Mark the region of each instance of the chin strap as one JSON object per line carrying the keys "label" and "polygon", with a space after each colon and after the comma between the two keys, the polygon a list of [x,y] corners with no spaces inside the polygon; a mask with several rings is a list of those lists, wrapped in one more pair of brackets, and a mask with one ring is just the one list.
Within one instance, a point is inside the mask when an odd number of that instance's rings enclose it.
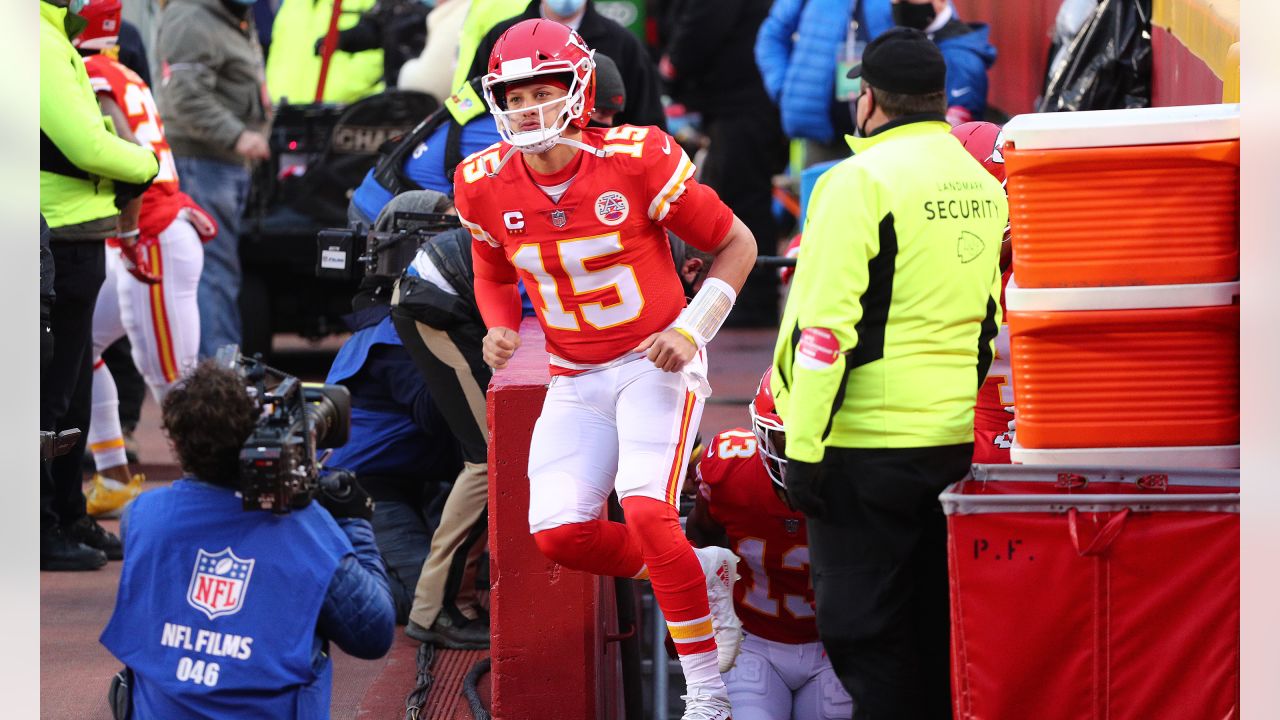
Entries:
{"label": "chin strap", "polygon": [[574,140],[561,137],[557,137],[555,144],[572,146],[601,158],[607,157],[612,155],[614,151],[596,147]]}
{"label": "chin strap", "polygon": [[519,148],[512,146],[495,167],[490,171],[486,173],[487,177],[492,178],[497,176],[501,170],[514,154],[519,151]]}
{"label": "chin strap", "polygon": [[[614,151],[595,147],[576,140],[569,139],[557,136],[553,145],[566,145],[580,149],[598,157],[604,158],[613,155]],[[512,146],[493,169],[485,174],[491,178],[496,177],[502,169],[516,152],[522,149],[516,146]]]}

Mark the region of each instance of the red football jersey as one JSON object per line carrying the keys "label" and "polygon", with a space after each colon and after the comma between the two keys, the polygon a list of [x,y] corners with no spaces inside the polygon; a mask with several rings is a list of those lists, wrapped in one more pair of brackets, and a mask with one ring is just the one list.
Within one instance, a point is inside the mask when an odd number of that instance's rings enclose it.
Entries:
{"label": "red football jersey", "polygon": [[[1015,403],[1010,361],[1009,331],[1007,323],[1002,323],[995,341],[995,355],[984,383],[979,390],[975,407],[975,446],[973,462],[988,464],[1011,464],[1010,451],[1013,442],[1007,425],[1015,416],[1005,408],[1011,410]],[[1001,303],[1004,304],[1003,287],[1007,286],[1011,273],[1011,269],[1003,274]]]}
{"label": "red football jersey", "polygon": [[747,632],[772,641],[791,644],[818,641],[814,607],[815,600],[809,573],[809,553],[804,515],[787,507],[777,496],[758,450],[756,438],[750,430],[738,428],[721,432],[709,442],[698,466],[699,491],[706,503],[712,520],[725,529],[732,549],[741,559],[739,566],[740,580],[734,587],[735,608]]}
{"label": "red football jersey", "polygon": [[[576,365],[597,365],[627,354],[650,334],[669,328],[685,305],[685,295],[673,261],[664,227],[669,227],[689,244],[712,252],[728,232],[733,215],[712,191],[693,180],[694,166],[676,141],[658,128],[625,125],[606,129],[585,129],[581,142],[613,153],[604,158],[581,151],[563,172],[547,178],[532,173],[517,151],[494,177],[488,175],[512,147],[501,142],[462,161],[454,174],[455,201],[460,220],[472,233],[476,276],[497,282],[513,283],[522,278],[544,329],[549,353]],[[556,203],[539,186],[562,185],[569,184]]]}
{"label": "red football jersey", "polygon": [[144,195],[139,220],[139,229],[146,234],[156,236],[170,225],[182,207],[195,203],[180,191],[175,163],[151,92],[145,82],[134,72],[114,59],[102,54],[95,54],[85,59],[85,64],[94,92],[109,94],[124,113],[138,142],[156,155],[160,170]]}

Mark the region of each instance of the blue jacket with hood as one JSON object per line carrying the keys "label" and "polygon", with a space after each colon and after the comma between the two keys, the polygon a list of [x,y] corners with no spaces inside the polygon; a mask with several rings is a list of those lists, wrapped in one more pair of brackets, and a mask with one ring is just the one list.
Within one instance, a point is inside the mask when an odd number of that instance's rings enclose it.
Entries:
{"label": "blue jacket with hood", "polygon": [[846,37],[850,13],[854,12],[859,25],[859,40],[868,41],[894,26],[890,0],[776,0],[756,38],[755,55],[768,94],[779,108],[784,132],[790,138],[802,138],[825,142],[832,141],[835,132],[830,115],[835,96],[836,59],[840,48]]}
{"label": "blue jacket with hood", "polygon": [[947,81],[946,86],[948,107],[961,106],[968,110],[974,120],[982,120],[986,111],[988,92],[988,69],[996,61],[996,49],[989,41],[989,26],[981,23],[967,23],[954,19],[932,36],[943,56],[947,71]]}

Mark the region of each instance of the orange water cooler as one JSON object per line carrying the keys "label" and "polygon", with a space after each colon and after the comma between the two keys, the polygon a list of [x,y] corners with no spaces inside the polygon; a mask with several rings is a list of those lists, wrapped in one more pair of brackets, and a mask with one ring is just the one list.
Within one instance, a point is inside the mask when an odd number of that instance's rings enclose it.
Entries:
{"label": "orange water cooler", "polygon": [[1011,455],[1016,464],[1160,464],[1164,466],[1226,468],[1239,466],[1239,105],[1215,105],[1016,116],[1004,130],[1015,273],[1005,296],[1018,427]]}
{"label": "orange water cooler", "polygon": [[948,519],[954,711],[958,720],[1237,719],[1239,710],[1239,461],[1239,105],[1217,105],[1015,116],[1003,129],[1015,269],[1005,297],[1017,423],[1011,466],[980,465],[940,497]]}

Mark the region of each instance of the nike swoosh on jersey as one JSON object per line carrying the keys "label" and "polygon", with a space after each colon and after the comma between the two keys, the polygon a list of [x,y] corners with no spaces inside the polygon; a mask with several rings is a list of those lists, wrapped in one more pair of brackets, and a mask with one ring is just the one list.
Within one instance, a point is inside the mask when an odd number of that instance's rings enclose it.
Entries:
{"label": "nike swoosh on jersey", "polygon": [[970,93],[973,89],[969,86],[965,86],[965,87],[950,91],[951,97],[959,97],[966,94]]}
{"label": "nike swoosh on jersey", "polygon": [[664,141],[664,145],[663,150],[664,154],[669,155],[670,153],[670,136],[667,136]]}

